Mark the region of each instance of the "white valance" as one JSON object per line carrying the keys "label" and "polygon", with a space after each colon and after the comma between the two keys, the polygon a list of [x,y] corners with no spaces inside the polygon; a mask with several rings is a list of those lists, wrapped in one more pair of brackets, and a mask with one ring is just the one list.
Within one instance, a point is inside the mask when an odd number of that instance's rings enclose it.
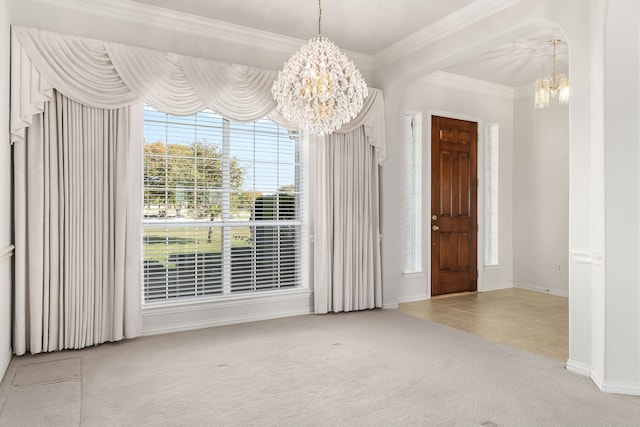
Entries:
{"label": "white valance", "polygon": [[115,44],[105,44],[105,47],[117,73],[136,96],[157,110],[176,115],[188,115],[203,110],[206,106],[193,89],[183,70],[179,55]]}
{"label": "white valance", "polygon": [[[33,115],[43,111],[44,102],[50,99],[54,88],[69,98],[90,107],[112,109],[131,105],[142,100],[157,110],[177,115],[190,115],[207,107],[232,121],[249,122],[266,117],[289,129],[296,129],[295,125],[284,118],[277,109],[271,94],[271,86],[277,75],[275,71],[199,58],[96,40],[14,25],[12,29],[12,57],[11,126],[12,142],[24,139],[25,129],[30,126]],[[380,163],[386,156],[384,140],[384,105],[382,91],[372,88],[360,115],[339,132],[347,132],[359,126],[364,126],[368,142],[376,147],[376,158]]]}
{"label": "white valance", "polygon": [[382,89],[369,88],[369,94],[365,101],[362,109],[356,118],[345,125],[335,133],[344,134],[348,133],[363,125],[368,144],[375,148],[376,158],[377,162],[381,163],[386,157],[385,132],[384,102]]}

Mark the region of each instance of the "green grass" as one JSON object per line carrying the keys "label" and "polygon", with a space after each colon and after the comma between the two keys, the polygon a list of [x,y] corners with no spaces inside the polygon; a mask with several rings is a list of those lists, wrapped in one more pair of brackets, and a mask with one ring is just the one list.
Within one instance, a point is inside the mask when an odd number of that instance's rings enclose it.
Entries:
{"label": "green grass", "polygon": [[[159,228],[145,228],[143,235],[144,261],[157,261],[171,268],[169,261],[172,254],[195,253],[204,253],[221,252],[222,242],[222,227],[181,227]],[[250,227],[231,227],[231,247],[246,247],[252,245]]]}

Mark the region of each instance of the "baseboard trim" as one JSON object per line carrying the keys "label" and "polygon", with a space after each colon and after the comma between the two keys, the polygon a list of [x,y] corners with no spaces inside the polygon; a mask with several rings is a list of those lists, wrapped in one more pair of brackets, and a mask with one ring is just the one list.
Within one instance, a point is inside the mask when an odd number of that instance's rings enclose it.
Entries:
{"label": "baseboard trim", "polygon": [[382,308],[385,309],[398,309],[398,303],[391,303],[387,304],[383,304]]}
{"label": "baseboard trim", "polygon": [[143,335],[154,335],[199,329],[211,327],[258,321],[309,314],[313,314],[313,294],[310,290],[288,292],[278,292],[241,298],[231,298],[215,300],[167,305],[146,306],[143,310]]}
{"label": "baseboard trim", "polygon": [[486,292],[495,291],[499,290],[510,289],[514,287],[514,283],[503,283],[505,284],[484,285],[478,288],[478,292]]}
{"label": "baseboard trim", "polygon": [[398,304],[412,302],[426,300],[430,298],[428,296],[425,292],[424,294],[420,294],[411,296],[401,297],[398,298]]}
{"label": "baseboard trim", "polygon": [[519,283],[514,283],[513,286],[515,288],[530,291],[548,294],[568,298],[568,291],[562,291],[545,288],[527,284]]}
{"label": "baseboard trim", "polygon": [[640,396],[640,385],[636,384],[620,384],[603,382],[602,386],[599,386],[601,390],[608,393],[617,394],[637,396]]}
{"label": "baseboard trim", "polygon": [[578,362],[568,358],[566,365],[566,369],[571,372],[582,376],[591,377],[592,375],[591,366],[588,365],[581,362]]}
{"label": "baseboard trim", "polygon": [[604,382],[598,373],[592,369],[590,370],[590,374],[589,376],[593,382],[598,388],[599,389],[604,392],[608,392],[606,386]]}
{"label": "baseboard trim", "polygon": [[307,310],[292,311],[254,315],[231,316],[223,318],[217,318],[191,322],[187,322],[176,325],[171,325],[151,326],[143,328],[143,335],[148,336],[187,331],[222,326],[237,324],[254,322],[301,315],[314,314],[310,308]]}
{"label": "baseboard trim", "polygon": [[618,383],[608,382],[602,379],[602,378],[599,374],[592,370],[590,377],[596,386],[602,391],[607,393],[627,395],[640,396],[640,384]]}
{"label": "baseboard trim", "polygon": [[590,367],[589,365],[569,359],[567,360],[566,369],[571,372],[579,375],[589,377],[598,389],[607,393],[640,396],[640,384],[617,383],[613,383],[603,380],[601,376]]}

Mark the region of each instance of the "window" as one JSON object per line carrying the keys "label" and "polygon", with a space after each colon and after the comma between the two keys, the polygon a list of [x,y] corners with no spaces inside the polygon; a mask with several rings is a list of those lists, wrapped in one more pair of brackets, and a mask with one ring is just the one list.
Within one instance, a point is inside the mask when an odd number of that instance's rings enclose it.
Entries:
{"label": "window", "polygon": [[298,136],[265,119],[246,124],[233,123],[208,110],[189,116],[172,116],[145,106],[144,119],[144,302],[175,300],[179,298],[210,297],[278,289],[287,289],[301,285],[301,180],[302,170]]}
{"label": "window", "polygon": [[405,115],[405,184],[405,273],[422,272],[422,196],[422,140],[421,117],[419,113]]}
{"label": "window", "polygon": [[499,165],[498,124],[488,124],[485,129],[484,160],[484,265],[489,266],[499,264],[498,255],[498,235],[499,194],[498,189]]}

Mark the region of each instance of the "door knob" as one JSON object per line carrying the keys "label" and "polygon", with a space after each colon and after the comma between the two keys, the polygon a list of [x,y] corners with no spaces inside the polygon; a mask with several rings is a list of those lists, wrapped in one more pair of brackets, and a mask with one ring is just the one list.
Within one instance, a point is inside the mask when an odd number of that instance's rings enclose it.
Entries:
{"label": "door knob", "polygon": [[433,231],[437,231],[439,230],[439,226],[437,225],[432,225],[432,229]]}

